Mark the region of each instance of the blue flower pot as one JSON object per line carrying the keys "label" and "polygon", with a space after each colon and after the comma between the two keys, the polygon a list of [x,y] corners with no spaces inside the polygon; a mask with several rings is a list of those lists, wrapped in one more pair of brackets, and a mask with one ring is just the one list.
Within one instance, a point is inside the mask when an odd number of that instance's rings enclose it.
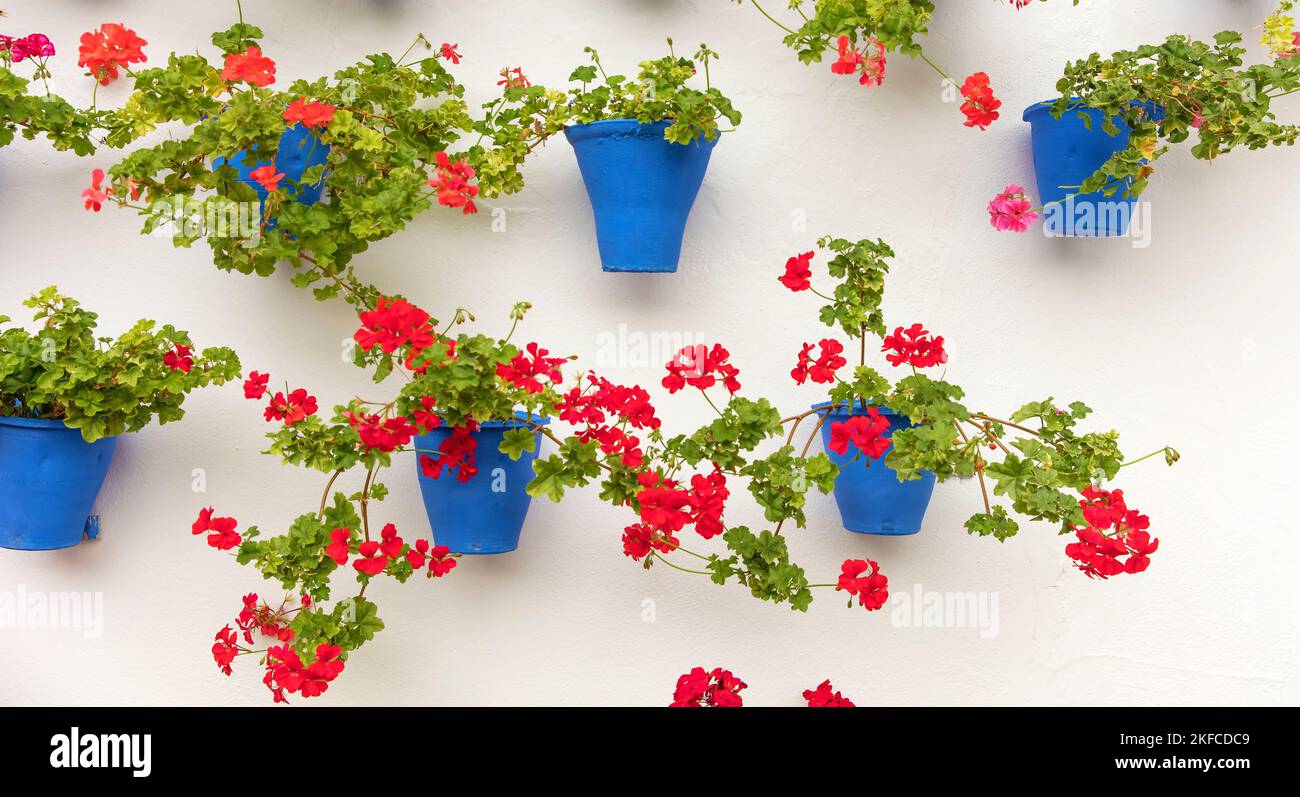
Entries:
{"label": "blue flower pot", "polygon": [[[830,411],[821,427],[822,438],[829,458],[842,469],[836,479],[833,492],[846,530],[858,533],[901,536],[915,534],[920,531],[936,480],[934,474],[926,471],[918,479],[899,481],[896,471],[884,463],[892,445],[879,459],[871,460],[851,445],[844,456],[830,451],[831,423],[846,421],[851,415],[867,415],[861,404],[855,404],[851,413],[848,407],[838,406]],[[913,425],[907,418],[887,408],[877,407],[877,412],[890,421],[890,434]],[[814,405],[814,409],[828,406],[829,402]]]}
{"label": "blue flower pot", "polygon": [[[525,452],[517,462],[498,450],[506,430],[525,427],[527,415],[517,411],[518,421],[483,421],[478,431],[472,433],[476,440],[475,456],[478,473],[467,482],[460,482],[453,473],[443,472],[438,480],[425,476],[419,467],[419,459],[437,448],[452,432],[443,426],[415,439],[416,448],[420,451],[416,458],[420,488],[436,545],[447,546],[452,553],[469,554],[498,554],[513,551],[518,547],[521,531],[532,499],[524,489],[534,476],[533,463],[539,454],[541,431],[537,432],[538,444],[531,453]],[[548,420],[534,415],[533,423],[546,424]]]}
{"label": "blue flower pot", "polygon": [[[330,150],[329,145],[322,143],[310,129],[301,124],[294,124],[281,137],[275,161],[276,170],[285,173],[280,185],[289,188],[291,193],[296,189],[304,174],[308,169],[325,163]],[[258,160],[246,166],[244,162],[250,151],[256,160],[256,149],[248,151],[240,151],[230,158],[213,158],[213,170],[224,164],[228,164],[238,172],[240,181],[250,186],[257,194],[260,203],[265,202],[268,192],[256,181],[249,177],[252,171],[269,162]],[[309,205],[321,200],[325,182],[323,178],[314,183],[302,185],[296,196],[297,201]]]}
{"label": "blue flower pot", "polygon": [[703,179],[716,141],[698,139],[687,145],[671,143],[662,138],[669,121],[644,124],[627,118],[570,126],[564,133],[573,147],[594,213],[597,241],[604,272],[676,272],[686,221]]}
{"label": "blue flower pot", "polygon": [[[1080,107],[1072,108],[1056,119],[1050,111],[1054,101],[1044,101],[1025,108],[1022,118],[1031,125],[1031,138],[1039,204],[1060,203],[1046,207],[1043,212],[1044,229],[1051,235],[1074,237],[1125,236],[1137,201],[1122,197],[1128,185],[1121,186],[1109,197],[1099,191],[1066,198],[1117,152],[1128,146],[1131,129],[1119,116],[1112,118],[1119,132],[1111,137],[1102,129],[1104,114],[1096,109]],[[1090,129],[1079,116],[1080,110],[1088,116]],[[1149,111],[1159,117],[1155,107],[1148,105]]]}
{"label": "blue flower pot", "polygon": [[84,534],[93,537],[98,533],[97,518],[91,518],[92,508],[109,468],[117,441],[115,437],[102,438],[93,443],[85,443],[79,430],[67,428],[62,421],[0,416],[0,547],[19,550],[51,550],[71,547],[80,543]]}

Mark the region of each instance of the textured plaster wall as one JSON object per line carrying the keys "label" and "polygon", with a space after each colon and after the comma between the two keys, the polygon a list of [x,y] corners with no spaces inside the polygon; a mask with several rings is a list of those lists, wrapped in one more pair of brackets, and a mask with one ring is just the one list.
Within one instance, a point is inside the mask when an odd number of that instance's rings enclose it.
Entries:
{"label": "textured plaster wall", "polygon": [[[1299,703],[1294,478],[1297,324],[1295,151],[1238,152],[1210,166],[1178,151],[1164,159],[1148,196],[1154,211],[1150,245],[996,234],[982,207],[1008,180],[1033,184],[1028,131],[1017,110],[1049,95],[1065,59],[1159,39],[1176,30],[1202,37],[1257,25],[1270,7],[1264,0],[1038,2],[1023,12],[988,0],[939,2],[926,48],[957,75],[985,68],[1004,102],[1004,118],[985,133],[966,129],[923,64],[891,57],[884,87],[872,91],[795,60],[756,11],[719,0],[620,0],[616,2],[254,2],[244,3],[279,65],[280,82],[330,72],[374,50],[402,51],[417,31],[459,44],[466,58],[457,73],[480,102],[503,64],[522,65],[535,82],[561,83],[589,43],[625,72],[673,36],[683,49],[705,39],[724,56],[713,72],[746,116],[718,147],[690,221],[678,275],[621,276],[599,272],[589,207],[569,145],[556,139],[527,165],[525,192],[483,206],[505,209],[506,230],[492,231],[492,216],[433,211],[357,260],[364,277],[410,296],[439,317],[467,305],[488,330],[503,332],[514,300],[535,303],[523,334],[623,379],[652,385],[669,429],[690,430],[711,414],[704,402],[657,388],[665,352],[609,344],[611,337],[668,333],[727,344],[750,392],[794,410],[818,398],[787,378],[798,342],[822,336],[811,300],[786,293],[774,280],[786,257],[824,234],[886,237],[900,254],[887,293],[887,320],[924,322],[949,340],[951,375],[980,407],[1000,413],[1049,395],[1091,404],[1097,424],[1120,429],[1131,454],[1172,442],[1184,455],[1174,470],[1154,461],[1125,472],[1122,484],[1163,541],[1148,573],[1098,584],[1069,568],[1053,528],[1030,525],[1006,545],[967,537],[961,524],[980,502],[974,482],[939,485],[920,536],[889,540],[845,533],[830,498],[813,499],[807,529],[790,533],[793,552],[816,580],[831,580],[845,557],[881,560],[894,590],[984,591],[998,600],[997,629],[907,627],[887,612],[868,615],[823,590],[806,616],[662,567],[648,574],[623,556],[617,537],[628,516],[581,491],[561,505],[535,501],[518,553],[465,561],[448,580],[377,584],[371,591],[389,628],[355,656],[325,699],[336,704],[665,704],[677,675],[696,664],[727,666],[750,683],[747,703],[794,706],[802,690],[828,677],[862,704]],[[0,704],[260,704],[268,699],[253,662],[224,679],[207,655],[213,632],[230,619],[246,591],[279,591],[190,536],[187,525],[204,504],[273,531],[316,502],[323,479],[263,455],[261,412],[234,385],[193,395],[185,421],[124,438],[99,502],[105,539],[60,553],[0,553],[0,590],[102,592],[104,621],[97,639],[74,629],[0,629]],[[342,303],[318,304],[286,280],[219,273],[202,245],[188,251],[137,234],[138,219],[118,209],[86,215],[77,197],[94,165],[108,166],[114,153],[88,161],[22,141],[0,153],[0,312],[19,316],[22,296],[53,281],[101,313],[104,330],[116,332],[141,315],[178,322],[202,342],[234,346],[248,366],[311,389],[325,405],[374,388],[340,357],[355,321]],[[233,20],[233,3],[10,0],[5,32],[45,31],[58,45],[56,91],[84,98],[91,87],[74,66],[77,35],[102,21],[125,21],[148,39],[152,64],[170,50],[192,50]],[[427,529],[412,468],[396,467],[381,516],[409,533]],[[731,522],[760,522],[741,493],[728,509]],[[101,102],[121,102],[126,85],[100,91]],[[191,490],[195,468],[206,473],[206,493]]]}

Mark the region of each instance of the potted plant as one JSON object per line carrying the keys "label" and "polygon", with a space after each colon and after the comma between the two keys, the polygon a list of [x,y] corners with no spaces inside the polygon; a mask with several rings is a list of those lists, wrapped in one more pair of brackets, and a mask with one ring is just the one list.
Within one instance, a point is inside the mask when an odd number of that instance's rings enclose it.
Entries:
{"label": "potted plant", "polygon": [[[419,570],[432,579],[449,574],[462,554],[503,553],[516,547],[531,498],[528,490],[541,436],[555,437],[545,428],[554,412],[563,361],[532,342],[521,349],[510,342],[529,305],[521,302],[512,308],[510,332],[503,338],[450,332],[473,317],[461,309],[441,331],[430,315],[401,297],[381,296],[359,314],[353,361],[381,382],[398,370],[405,383],[394,397],[375,401],[356,398],[323,417],[315,397],[303,388],[271,388],[269,374],[251,371],[244,385],[246,398],[265,402],[264,419],[274,424],[267,453],[328,475],[319,505],[297,517],[283,534],[265,537],[256,526],[241,531],[236,520],[205,507],[190,529],[218,550],[234,550],[238,564],[250,565],[291,592],[294,597],[275,605],[249,595],[237,621],[217,634],[212,654],[226,675],[237,655],[257,655],[266,668],[265,682],[278,703],[290,694],[317,697],[344,668],[348,655],[384,627],[375,605],[365,594],[370,581],[386,575],[403,583]],[[433,536],[400,534],[393,524],[381,524],[375,515],[389,491],[381,477],[397,455],[412,454]],[[332,574],[344,567],[354,574],[360,586],[354,595],[329,607]],[[355,472],[356,491],[340,490],[341,479]],[[256,649],[258,635],[269,638],[269,647]]]}
{"label": "potted plant", "polygon": [[[302,388],[271,389],[269,376],[253,371],[245,382],[246,397],[267,401],[263,416],[274,424],[268,453],[328,475],[320,501],[274,537],[205,508],[190,529],[291,593],[280,603],[248,595],[236,621],[218,632],[211,652],[224,674],[239,655],[259,657],[274,700],[321,695],[346,666],[347,657],[385,626],[365,590],[381,575],[404,582],[419,570],[438,578],[453,570],[460,555],[513,548],[531,496],[560,501],[570,490],[599,482],[601,499],[636,514],[620,535],[624,554],[648,568],[657,563],[722,584],[737,581],[757,597],[808,610],[815,589],[831,589],[871,612],[885,607],[889,580],[875,559],[846,558],[835,578],[813,583],[791,557],[783,524],[805,527],[807,492],[853,491],[855,470],[873,471],[881,482],[976,477],[985,503],[965,524],[972,534],[1004,540],[1019,530],[1012,513],[1052,523],[1075,537],[1065,552],[1084,573],[1099,578],[1144,571],[1158,546],[1145,515],[1128,507],[1123,491],[1102,486],[1124,467],[1162,453],[1171,465],[1178,455],[1168,447],[1130,461],[1122,455],[1115,432],[1084,432],[1077,426],[1091,411],[1078,401],[1060,409],[1049,399],[1025,405],[1006,420],[964,407],[962,388],[920,372],[947,360],[945,342],[917,327],[887,333],[880,305],[892,250],[882,241],[823,238],[828,274],[839,282],[828,294],[811,288],[812,252],[790,258],[781,281],[788,289],[822,295],[821,321],[859,339],[859,365],[849,373],[834,340],[803,345],[792,376],[828,385],[828,403],[785,417],[766,399],[741,396],[740,372],[723,346],[687,347],[666,364],[662,385],[668,392],[695,391],[718,416],[690,434],[666,434],[647,390],[582,371],[564,382],[561,359],[534,342],[520,348],[510,342],[529,304],[515,304],[506,337],[450,332],[474,317],[460,308],[445,327],[402,297],[381,296],[360,312],[353,361],[383,383],[395,370],[404,375],[396,397],[378,400],[353,399],[323,419],[315,398]],[[439,495],[430,512],[432,536],[401,534],[375,514],[388,492],[382,474],[397,454],[414,454],[424,496]],[[758,529],[727,522],[727,506],[741,479],[764,520]],[[879,335],[888,362],[913,372],[893,383],[865,363],[866,332]],[[342,567],[356,574],[357,594],[329,605],[332,575]],[[703,552],[681,540],[687,530],[723,544],[723,551]],[[840,465],[824,452],[809,453],[823,426],[829,426],[828,450],[851,457]],[[816,416],[815,426],[799,446],[795,440],[803,421]],[[356,490],[343,489],[340,479],[351,472]],[[883,407],[901,422],[880,424]]]}
{"label": "potted plant", "polygon": [[[190,390],[238,377],[239,361],[230,349],[210,348],[196,354],[188,334],[169,325],[156,329],[154,321],[142,320],[116,339],[95,338],[96,316],[50,286],[26,300],[41,328],[32,334],[17,325],[0,330],[0,547],[22,550],[48,550],[75,546],[85,533],[95,537],[98,525],[90,519],[92,506],[107,472],[119,435],[141,429],[156,418],[162,424],[182,418],[182,403]],[[0,326],[9,323],[9,317],[0,315]]]}
{"label": "potted plant", "polygon": [[1300,90],[1300,36],[1292,16],[1293,0],[1285,0],[1264,25],[1263,43],[1270,49],[1272,61],[1245,65],[1241,33],[1229,30],[1218,33],[1210,43],[1175,34],[1161,43],[1119,51],[1107,58],[1096,53],[1068,64],[1056,87],[1061,97],[1028,107],[1023,117],[1032,125],[1034,160],[1041,202],[1036,208],[1021,187],[1013,185],[989,202],[990,221],[997,229],[1023,232],[1042,214],[1047,232],[1061,236],[1125,235],[1137,199],[1145,192],[1159,159],[1174,145],[1195,137],[1190,153],[1197,159],[1212,160],[1238,148],[1256,149],[1294,143],[1300,136],[1300,127],[1276,122],[1272,101]]}
{"label": "potted plant", "polygon": [[[709,64],[720,56],[703,43],[692,59],[676,56],[669,38],[669,56],[641,63],[636,80],[606,73],[596,50],[586,47],[592,63],[577,67],[570,75],[571,88],[566,93],[531,84],[519,68],[502,70],[503,96],[486,104],[487,115],[476,127],[496,152],[516,163],[551,136],[563,130],[574,150],[595,217],[597,241],[603,270],[614,272],[676,272],[686,221],[722,129],[718,122],[725,118],[733,128],[742,118],[729,99],[711,84]],[[703,90],[686,85],[702,71]]]}
{"label": "potted plant", "polygon": [[134,90],[105,139],[110,146],[124,146],[164,125],[181,126],[174,138],[138,148],[107,169],[107,183],[95,187],[105,203],[127,208],[144,216],[144,234],[170,224],[174,245],[187,247],[202,239],[211,247],[217,268],[267,276],[285,262],[292,268],[294,285],[312,288],[318,300],[341,295],[361,309],[372,305],[380,291],[354,274],[350,261],[372,244],[402,230],[414,217],[436,205],[469,215],[477,212],[476,200],[521,190],[523,155],[478,143],[454,154],[453,145],[478,126],[463,98],[466,89],[448,70],[463,57],[454,43],[435,46],[421,34],[399,57],[380,52],[324,78],[287,81],[262,46],[263,30],[245,21],[211,36],[218,55],[214,60],[197,53],[173,53],[159,66],[133,71]]}
{"label": "potted plant", "polygon": [[[605,73],[595,49],[587,48],[593,64],[577,68],[570,77],[581,84],[570,91],[573,122],[564,131],[574,150],[595,217],[597,238],[603,270],[613,272],[676,272],[686,223],[720,133],[718,121],[724,118],[734,127],[742,118],[724,95],[710,84],[709,62],[719,56],[702,44],[693,59],[675,56],[669,39],[670,55],[641,63],[636,81]],[[687,87],[687,82],[697,74],[697,62],[704,75],[704,90]]]}
{"label": "potted plant", "polygon": [[[454,428],[439,426],[415,438],[420,488],[435,542],[458,554],[501,554],[516,550],[532,498],[524,488],[532,479],[537,447],[515,459],[501,450],[507,432],[523,431],[540,437],[539,428],[550,421],[543,416],[516,412],[514,418],[467,422],[465,426]],[[481,471],[485,478],[474,478]]]}

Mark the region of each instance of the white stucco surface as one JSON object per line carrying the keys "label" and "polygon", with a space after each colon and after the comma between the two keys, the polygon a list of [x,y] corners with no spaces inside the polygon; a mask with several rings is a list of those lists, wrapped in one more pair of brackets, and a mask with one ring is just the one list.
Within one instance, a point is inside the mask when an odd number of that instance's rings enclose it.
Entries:
{"label": "white stucco surface", "polygon": [[[1300,702],[1300,600],[1292,582],[1299,547],[1293,497],[1300,330],[1296,324],[1296,151],[1237,152],[1211,165],[1178,151],[1164,158],[1148,195],[1153,211],[1150,245],[997,233],[987,222],[984,204],[1009,181],[1034,185],[1028,132],[1018,109],[1049,96],[1065,60],[1185,33],[1207,38],[1225,27],[1253,33],[1271,5],[1263,0],[1051,3],[941,2],[925,47],[956,76],[986,69],[1004,103],[1003,118],[985,133],[966,128],[928,67],[896,55],[879,90],[798,62],[756,10],[717,0],[465,2],[246,2],[282,82],[328,73],[374,51],[402,52],[417,32],[461,45],[460,78],[482,102],[502,65],[521,66],[536,83],[562,83],[589,43],[624,73],[672,37],[684,50],[704,39],[723,56],[712,74],[746,116],[718,146],[688,227],[679,273],[668,277],[601,273],[589,205],[568,143],[555,139],[527,165],[525,191],[481,206],[504,209],[505,230],[493,231],[491,211],[469,218],[437,208],[357,259],[362,275],[446,318],[457,305],[473,309],[485,329],[503,333],[513,301],[534,302],[522,334],[618,378],[650,386],[668,429],[688,432],[712,413],[700,399],[657,387],[668,352],[637,349],[637,337],[666,332],[729,347],[746,390],[795,411],[819,397],[787,376],[800,342],[823,337],[812,298],[791,295],[775,281],[786,258],[825,234],[885,237],[899,254],[885,300],[889,323],[922,322],[948,340],[950,378],[967,388],[971,404],[1000,414],[1049,395],[1092,405],[1094,426],[1119,429],[1131,455],[1172,443],[1184,456],[1172,470],[1156,460],[1125,470],[1120,484],[1162,542],[1148,573],[1095,583],[1071,568],[1053,528],[1029,523],[1007,544],[968,537],[961,524],[980,504],[975,482],[939,485],[920,535],[892,540],[845,533],[830,497],[812,498],[807,529],[789,532],[791,548],[814,581],[833,580],[845,557],[879,559],[895,593],[977,591],[997,600],[997,629],[909,627],[889,610],[869,615],[822,589],[807,615],[753,599],[744,589],[658,567],[648,573],[623,555],[618,535],[630,516],[581,491],[560,504],[535,501],[517,553],[464,561],[446,580],[377,583],[370,591],[388,628],[354,655],[323,701],[338,704],[667,704],[677,675],[695,665],[727,667],[749,683],[747,704],[799,705],[800,691],[828,678],[860,704],[1292,704]],[[234,616],[244,592],[280,590],[188,533],[201,505],[272,531],[316,505],[324,478],[265,456],[261,410],[235,384],[192,395],[185,421],[124,438],[100,499],[104,539],[46,555],[0,551],[0,590],[103,593],[102,635],[65,628],[0,628],[0,704],[261,704],[269,700],[252,660],[223,678],[208,655],[213,633]],[[93,167],[113,163],[113,150],[85,160],[25,141],[0,151],[0,313],[21,317],[23,296],[53,282],[101,314],[103,330],[115,333],[142,315],[182,325],[201,343],[232,345],[250,368],[310,389],[323,406],[378,390],[340,355],[356,321],[342,302],[317,303],[280,273],[267,279],[218,272],[201,245],[187,251],[138,234],[139,218],[117,208],[85,214],[79,196]],[[235,3],[10,0],[0,31],[48,33],[58,47],[56,91],[87,99],[92,84],[75,68],[77,36],[103,21],[124,21],[147,39],[151,65],[171,50],[208,52],[207,35],[232,23]],[[393,492],[379,514],[409,533],[428,531],[411,463],[386,478]],[[762,517],[738,488],[727,520],[757,526]],[[1287,120],[1300,121],[1300,97],[1278,102]],[[99,93],[107,104],[125,98],[125,81]],[[191,489],[201,468],[206,492]]]}

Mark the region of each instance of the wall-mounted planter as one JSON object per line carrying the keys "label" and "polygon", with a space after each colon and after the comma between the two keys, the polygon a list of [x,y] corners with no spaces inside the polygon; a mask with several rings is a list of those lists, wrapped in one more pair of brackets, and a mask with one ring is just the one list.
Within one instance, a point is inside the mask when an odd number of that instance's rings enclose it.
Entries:
{"label": "wall-mounted planter", "polygon": [[92,508],[108,470],[117,442],[114,436],[86,444],[79,430],[67,428],[62,421],[0,416],[0,547],[21,550],[54,550],[78,545],[84,535],[97,536],[97,520],[90,517]]}
{"label": "wall-mounted planter", "polygon": [[[1124,186],[1109,197],[1099,191],[1066,198],[1117,152],[1128,146],[1131,129],[1119,116],[1112,119],[1120,132],[1111,137],[1102,129],[1104,114],[1094,108],[1073,107],[1056,120],[1050,110],[1054,101],[1044,101],[1025,108],[1022,119],[1030,124],[1034,164],[1040,204],[1059,202],[1044,209],[1043,218],[1045,230],[1052,235],[1072,237],[1125,236],[1137,201],[1123,198]],[[1080,110],[1089,117],[1090,127],[1079,116]]]}
{"label": "wall-mounted planter", "polygon": [[[528,426],[525,413],[516,413],[520,421],[484,421],[473,434],[476,440],[475,456],[478,473],[467,482],[461,482],[452,473],[443,473],[439,479],[428,478],[420,470],[416,456],[420,488],[436,545],[447,546],[452,553],[471,554],[496,554],[514,551],[517,547],[531,500],[525,488],[534,477],[533,464],[540,449],[540,432],[533,452],[523,454],[517,462],[498,450],[506,430]],[[422,452],[435,451],[451,432],[444,426],[415,439],[416,448]],[[533,423],[544,424],[549,421],[533,415]]]}
{"label": "wall-mounted planter", "polygon": [[[884,463],[889,450],[879,459],[871,460],[863,455],[854,461],[857,449],[851,446],[844,456],[830,450],[831,426],[833,422],[847,420],[851,415],[867,415],[866,410],[855,404],[851,414],[848,407],[838,406],[830,411],[821,427],[821,433],[828,457],[842,469],[836,479],[833,492],[845,529],[853,532],[883,535],[910,535],[919,532],[936,480],[932,473],[924,472],[919,479],[900,482],[895,471]],[[887,408],[877,407],[877,412],[890,421],[890,434],[913,425],[908,419]],[[814,409],[828,406],[829,402],[815,405]]]}
{"label": "wall-mounted planter", "polygon": [[671,143],[662,138],[669,121],[644,124],[626,118],[571,126],[564,131],[575,152],[595,218],[597,242],[604,272],[676,272],[686,221],[700,187],[716,140],[708,141],[700,138],[687,145]]}
{"label": "wall-mounted planter", "polygon": [[[275,161],[276,170],[285,174],[282,184],[292,191],[297,188],[304,174],[308,169],[325,163],[330,150],[329,145],[323,143],[303,124],[294,124],[281,137]],[[268,193],[259,183],[250,177],[251,171],[269,162],[258,160],[248,165],[244,162],[249,151],[239,151],[231,159],[217,158],[213,159],[213,169],[227,163],[238,172],[240,181],[250,186],[257,194],[260,202],[265,202]],[[325,182],[323,178],[315,183],[303,185],[296,197],[299,202],[309,205],[321,200]],[[251,151],[256,159],[256,150]]]}

